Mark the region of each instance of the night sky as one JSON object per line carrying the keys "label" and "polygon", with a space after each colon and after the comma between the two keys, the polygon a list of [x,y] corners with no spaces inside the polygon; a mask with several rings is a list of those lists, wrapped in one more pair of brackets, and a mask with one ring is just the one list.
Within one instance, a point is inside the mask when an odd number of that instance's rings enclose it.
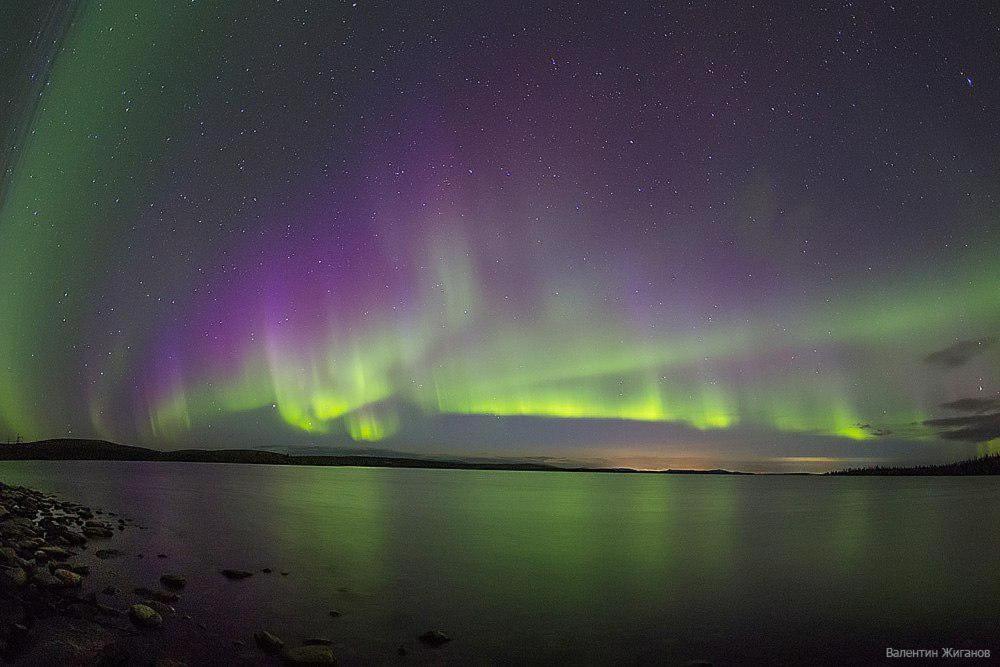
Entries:
{"label": "night sky", "polygon": [[0,438],[95,437],[160,447],[269,447],[299,451],[387,451],[479,457],[511,456],[656,467],[727,467],[760,470],[816,470],[872,463],[946,461],[995,450],[1000,442],[1000,9],[994,2],[703,2],[619,3],[122,2],[9,3],[0,30]]}

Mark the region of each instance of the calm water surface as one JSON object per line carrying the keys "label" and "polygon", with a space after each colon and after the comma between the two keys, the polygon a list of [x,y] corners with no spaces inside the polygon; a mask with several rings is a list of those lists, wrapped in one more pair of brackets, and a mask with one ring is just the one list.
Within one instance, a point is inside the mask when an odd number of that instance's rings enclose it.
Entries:
{"label": "calm water surface", "polygon": [[[867,663],[884,656],[885,648],[987,647],[1000,656],[1000,482],[987,478],[844,478],[685,476],[297,467],[181,463],[1,462],[0,478],[136,517],[148,529],[126,532],[117,544],[129,557],[104,562],[125,585],[152,585],[164,570],[189,577],[177,611],[191,614],[224,640],[247,639],[254,629],[266,626],[291,641],[308,636],[331,637],[342,662],[552,663],[675,662],[702,659],[721,664],[748,662]],[[438,650],[420,646],[414,637],[431,628],[442,629],[455,640]],[[217,574],[224,567],[276,571],[234,583]],[[106,581],[98,573],[88,585],[100,591]],[[405,660],[395,654],[401,644],[409,649]]]}

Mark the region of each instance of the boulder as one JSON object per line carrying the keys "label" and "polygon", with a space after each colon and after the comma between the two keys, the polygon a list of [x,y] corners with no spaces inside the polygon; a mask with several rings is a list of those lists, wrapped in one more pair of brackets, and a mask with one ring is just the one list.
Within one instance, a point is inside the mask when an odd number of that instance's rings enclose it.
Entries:
{"label": "boulder", "polygon": [[162,585],[170,589],[179,590],[184,588],[186,584],[186,579],[182,576],[174,574],[164,574],[159,578]]}

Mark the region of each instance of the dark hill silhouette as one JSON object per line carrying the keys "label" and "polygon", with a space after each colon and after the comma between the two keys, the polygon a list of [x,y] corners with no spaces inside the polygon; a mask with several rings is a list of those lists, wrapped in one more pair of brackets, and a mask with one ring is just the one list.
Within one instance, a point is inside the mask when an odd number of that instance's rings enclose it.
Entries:
{"label": "dark hill silhouette", "polygon": [[191,449],[164,451],[97,440],[71,439],[54,439],[31,442],[0,445],[0,460],[96,460],[119,461],[157,461],[289,465],[389,467],[412,468],[576,472],[617,472],[659,474],[752,474],[722,470],[680,470],[646,471],[627,468],[573,467],[521,461],[499,462],[370,455],[291,455],[263,450],[230,449],[216,450]]}
{"label": "dark hill silhouette", "polygon": [[125,445],[99,440],[65,438],[31,442],[22,442],[6,444],[0,444],[0,460],[116,460],[127,461],[154,460],[158,452],[145,448]]}
{"label": "dark hill silhouette", "polygon": [[978,458],[971,459],[948,464],[907,467],[880,467],[882,466],[850,469],[826,474],[830,475],[853,476],[929,476],[934,475],[945,476],[988,475],[1000,475],[1000,454],[994,454]]}

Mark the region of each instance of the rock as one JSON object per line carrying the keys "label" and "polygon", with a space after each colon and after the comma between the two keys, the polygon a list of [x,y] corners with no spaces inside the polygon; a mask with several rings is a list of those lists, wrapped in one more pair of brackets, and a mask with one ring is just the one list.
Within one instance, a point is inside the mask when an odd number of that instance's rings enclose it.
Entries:
{"label": "rock", "polygon": [[163,616],[175,615],[176,611],[173,607],[157,600],[149,600],[146,604]]}
{"label": "rock", "polygon": [[40,548],[39,551],[43,552],[48,558],[56,560],[66,560],[74,554],[61,547],[55,546],[46,546]]}
{"label": "rock", "polygon": [[273,572],[273,571],[271,568],[267,567],[263,568],[261,570],[262,573],[269,574]]}
{"label": "rock", "polygon": [[20,588],[27,584],[28,580],[28,576],[24,569],[20,567],[14,566],[0,568],[0,589],[9,590]]}
{"label": "rock", "polygon": [[113,586],[106,586],[102,591],[103,594],[111,596],[117,595],[120,592],[119,589]]}
{"label": "rock", "polygon": [[279,638],[273,634],[265,630],[261,630],[254,633],[254,639],[258,647],[265,652],[270,653],[275,653],[281,650],[284,646],[284,642]]}
{"label": "rock", "polygon": [[397,650],[397,654],[400,656],[404,656],[408,653],[405,647],[401,645],[402,646],[399,646]]}
{"label": "rock", "polygon": [[163,559],[167,558],[166,554],[160,553],[158,553],[156,557],[162,559]]}
{"label": "rock", "polygon": [[231,569],[221,569],[221,574],[229,579],[234,580],[239,580],[247,578],[253,575],[252,573],[247,571]]}
{"label": "rock", "polygon": [[419,636],[420,640],[428,645],[438,647],[452,640],[440,630],[430,630]]}
{"label": "rock", "polygon": [[153,667],[187,667],[187,663],[170,658],[162,657],[156,660]]}
{"label": "rock", "polygon": [[31,538],[29,539],[22,540],[15,545],[19,552],[25,552],[30,553],[36,550],[45,543],[41,538]]}
{"label": "rock", "polygon": [[154,590],[143,587],[138,587],[133,590],[139,596],[150,600],[154,600],[165,603],[170,604],[176,603],[179,599],[178,595],[171,592]]}
{"label": "rock", "polygon": [[314,637],[312,638],[307,638],[302,641],[303,645],[311,645],[332,646],[333,642],[331,639],[325,638]]}
{"label": "rock", "polygon": [[343,613],[338,610],[330,610],[329,612],[329,616],[336,618],[336,617],[340,617]]}
{"label": "rock", "polygon": [[108,528],[88,526],[85,525],[82,531],[85,536],[92,538],[109,538],[113,536],[113,532]]}
{"label": "rock", "polygon": [[64,587],[74,587],[82,585],[82,576],[69,570],[63,569],[57,569],[51,574],[61,582]]}
{"label": "rock", "polygon": [[83,564],[73,564],[67,566],[67,569],[80,575],[85,576],[90,575],[90,569],[89,565]]}
{"label": "rock", "polygon": [[63,586],[63,582],[57,578],[46,568],[36,568],[31,575],[31,579],[38,585],[45,588],[55,588]]}
{"label": "rock", "polygon": [[160,578],[160,583],[169,589],[179,590],[184,588],[186,584],[186,579],[180,575],[172,574],[163,574]]}
{"label": "rock", "polygon": [[118,617],[122,615],[122,612],[117,609],[108,606],[100,603],[95,603],[95,608],[99,613],[107,616]]}
{"label": "rock", "polygon": [[306,665],[321,664],[336,664],[332,651],[328,646],[316,645],[307,645],[298,647],[286,649],[282,655],[285,662],[289,664],[302,664]]}
{"label": "rock", "polygon": [[[44,623],[33,623],[28,636],[24,637],[24,663],[35,665],[90,665],[125,664],[121,661],[108,663],[107,658],[115,655],[116,637],[106,629],[90,622],[83,622],[63,616],[49,617]],[[14,664],[19,664],[23,660],[16,660]],[[4,664],[9,664],[5,659]]]}
{"label": "rock", "polygon": [[71,531],[67,530],[61,533],[61,536],[67,543],[85,548],[85,544],[87,540],[84,535]]}
{"label": "rock", "polygon": [[129,615],[132,621],[137,625],[143,627],[157,627],[161,625],[163,621],[162,616],[152,608],[144,604],[134,604],[129,609]]}
{"label": "rock", "polygon": [[94,555],[98,558],[103,559],[107,559],[112,558],[118,556],[122,554],[122,552],[116,549],[101,549],[94,552]]}
{"label": "rock", "polygon": [[0,564],[13,565],[17,563],[17,552],[11,546],[0,547]]}

